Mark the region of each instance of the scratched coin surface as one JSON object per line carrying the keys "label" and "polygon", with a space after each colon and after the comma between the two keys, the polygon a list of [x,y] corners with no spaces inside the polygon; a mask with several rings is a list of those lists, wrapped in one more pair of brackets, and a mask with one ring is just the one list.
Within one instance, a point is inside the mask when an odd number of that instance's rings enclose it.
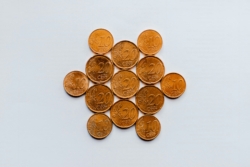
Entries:
{"label": "scratched coin surface", "polygon": [[96,55],[92,57],[88,60],[88,61],[86,65],[85,71],[90,80],[94,82],[95,83],[102,84],[110,80],[113,75],[114,71],[114,66],[112,62],[107,56],[100,55]]}
{"label": "scratched coin surface", "polygon": [[135,125],[137,135],[142,139],[145,140],[152,140],[156,138],[159,134],[161,129],[161,126],[159,120],[155,117],[151,115],[146,115],[139,118],[139,119],[136,123],[136,127]]}
{"label": "scratched coin surface", "polygon": [[158,112],[162,107],[164,103],[164,95],[160,89],[154,86],[146,86],[142,88],[141,88],[136,95],[135,100],[136,100],[136,104],[141,111],[146,114],[154,114]]}
{"label": "scratched coin surface", "polygon": [[163,63],[159,58],[155,57],[143,57],[138,63],[136,68],[136,72],[141,81],[147,84],[154,84],[160,81],[164,75],[165,71],[165,68]]}
{"label": "scratched coin surface", "polygon": [[135,66],[139,59],[139,50],[135,44],[129,41],[120,41],[112,48],[111,53],[111,58],[115,65],[119,68],[123,70],[127,70]]}
{"label": "scratched coin surface", "polygon": [[114,101],[114,96],[111,90],[107,86],[103,85],[94,85],[87,90],[85,98],[86,104],[90,110],[91,110],[98,113],[107,111],[112,105]]}
{"label": "scratched coin surface", "polygon": [[112,130],[112,123],[110,119],[107,115],[99,113],[95,113],[97,114],[92,115],[89,119],[87,123],[87,129],[90,135],[95,138],[100,139],[104,138],[108,136]]}
{"label": "scratched coin surface", "polygon": [[63,83],[64,87],[64,88],[67,93],[72,96],[80,96],[84,94],[88,88],[89,86],[89,82],[87,76],[83,73],[79,71],[73,71],[69,73],[65,76]]}
{"label": "scratched coin surface", "polygon": [[154,55],[161,49],[163,41],[161,36],[157,31],[153,30],[144,30],[139,36],[137,40],[137,45],[143,54],[150,56]]}
{"label": "scratched coin surface", "polygon": [[120,71],[116,73],[111,80],[111,88],[112,90],[118,97],[123,98],[129,98],[135,95],[139,88],[139,80],[137,76],[131,71]]}
{"label": "scratched coin surface", "polygon": [[108,30],[104,29],[95,29],[90,35],[88,41],[89,46],[91,50],[95,53],[100,54],[104,54],[108,52],[112,47],[114,43],[114,40],[112,35]]}
{"label": "scratched coin surface", "polygon": [[111,108],[110,113],[111,119],[115,125],[121,128],[126,128],[130,127],[137,121],[139,113],[138,109],[134,103],[128,100],[119,100],[121,101],[117,101]]}
{"label": "scratched coin surface", "polygon": [[183,94],[186,88],[186,84],[185,80],[180,74],[176,73],[170,73],[166,75],[165,75],[161,81],[161,89],[162,91],[167,97],[172,98],[177,98]]}

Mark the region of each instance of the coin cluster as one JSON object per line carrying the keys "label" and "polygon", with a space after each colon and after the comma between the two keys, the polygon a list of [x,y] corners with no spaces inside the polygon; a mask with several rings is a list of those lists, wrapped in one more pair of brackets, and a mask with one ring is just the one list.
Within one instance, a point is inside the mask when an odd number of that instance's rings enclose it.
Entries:
{"label": "coin cluster", "polygon": [[[163,40],[160,34],[154,30],[145,30],[138,36],[137,45],[130,41],[124,40],[119,42],[114,45],[114,39],[111,33],[105,29],[95,29],[90,35],[88,41],[90,49],[96,54],[87,61],[85,70],[86,76],[83,72],[77,71],[73,71],[67,74],[63,82],[65,91],[72,96],[80,96],[86,93],[85,100],[87,107],[94,113],[89,119],[87,123],[87,129],[90,135],[98,139],[106,138],[112,130],[113,123],[120,128],[129,128],[135,124],[135,129],[138,136],[144,140],[152,140],[158,136],[161,129],[161,125],[158,119],[153,115],[161,110],[164,103],[164,95],[170,98],[177,98],[183,94],[186,88],[186,83],[184,78],[178,73],[169,73],[165,75],[165,69],[164,64],[156,55],[162,47]],[[111,79],[111,88],[105,85],[103,85]],[[129,70],[136,65],[136,74]],[[160,82],[161,90],[153,84]],[[147,85],[140,89],[140,81]],[[139,110],[146,115],[139,118]],[[119,71],[114,74],[114,66],[118,67]],[[114,96],[117,96],[120,100],[114,103]],[[135,95],[135,104],[129,99]],[[110,110],[110,119],[104,112]],[[105,54],[111,51],[111,59]],[[140,51],[146,56],[140,59]],[[89,80],[93,82],[93,86],[89,88]]]}

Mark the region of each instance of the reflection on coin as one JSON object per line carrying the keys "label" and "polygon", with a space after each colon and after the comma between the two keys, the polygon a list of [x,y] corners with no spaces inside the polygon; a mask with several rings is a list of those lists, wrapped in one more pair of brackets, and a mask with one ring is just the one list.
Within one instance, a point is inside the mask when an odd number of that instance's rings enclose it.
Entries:
{"label": "reflection on coin", "polygon": [[160,81],[164,75],[165,71],[165,68],[163,63],[159,58],[155,57],[145,57],[139,61],[136,68],[136,72],[141,81],[147,84],[154,84]]}
{"label": "reflection on coin", "polygon": [[112,48],[114,41],[112,34],[107,30],[105,29],[95,29],[90,35],[88,41],[90,49],[95,53],[100,54],[104,54],[106,53]]}
{"label": "reflection on coin", "polygon": [[164,96],[161,90],[158,88],[154,86],[146,86],[142,88],[141,88],[136,95],[136,104],[141,111],[146,114],[154,114],[158,112],[162,107],[164,103]]}
{"label": "reflection on coin", "polygon": [[128,100],[119,100],[121,101],[117,101],[111,108],[110,112],[110,116],[112,120],[115,125],[121,128],[126,128],[130,127],[135,123],[138,118],[139,112],[135,104],[132,102]]}
{"label": "reflection on coin", "polygon": [[112,130],[112,123],[110,119],[107,115],[99,113],[97,114],[95,114],[90,117],[87,123],[87,129],[90,135],[95,138],[100,139],[104,138],[108,136]]}
{"label": "reflection on coin", "polygon": [[176,73],[170,73],[163,77],[163,78],[161,82],[161,89],[162,91],[167,97],[172,98],[177,98],[183,94],[186,88],[186,84],[185,80],[180,74]]}
{"label": "reflection on coin", "polygon": [[159,134],[161,129],[161,126],[159,120],[155,117],[151,115],[144,115],[146,116],[142,116],[136,123],[136,127],[135,125],[137,135],[142,139],[145,140],[152,140],[156,138]]}
{"label": "reflection on coin", "polygon": [[88,89],[89,83],[88,79],[85,74],[79,71],[73,71],[69,73],[65,76],[65,77],[63,82],[64,88],[67,93],[72,96],[79,96],[83,95],[86,91]]}
{"label": "reflection on coin", "polygon": [[127,70],[133,67],[138,62],[139,58],[139,50],[135,44],[129,41],[120,41],[112,48],[111,53],[111,58],[115,65],[119,68],[123,70]]}
{"label": "reflection on coin", "polygon": [[113,77],[111,81],[111,88],[112,90],[118,97],[123,98],[129,98],[135,95],[139,88],[139,80],[137,76],[131,71],[118,71]]}
{"label": "reflection on coin", "polygon": [[95,83],[101,84],[107,82],[113,75],[114,71],[114,67],[112,61],[106,56],[98,55],[94,55],[96,56],[91,57],[88,61],[85,68],[87,76],[89,77],[89,79]]}
{"label": "reflection on coin", "polygon": [[94,85],[87,90],[85,98],[86,103],[89,109],[93,111],[98,113],[107,111],[112,105],[114,101],[114,96],[111,90],[107,86],[103,85]]}
{"label": "reflection on coin", "polygon": [[157,31],[153,30],[144,30],[139,36],[137,40],[137,45],[143,54],[144,53],[146,55],[154,55],[161,49],[163,41],[161,36]]}

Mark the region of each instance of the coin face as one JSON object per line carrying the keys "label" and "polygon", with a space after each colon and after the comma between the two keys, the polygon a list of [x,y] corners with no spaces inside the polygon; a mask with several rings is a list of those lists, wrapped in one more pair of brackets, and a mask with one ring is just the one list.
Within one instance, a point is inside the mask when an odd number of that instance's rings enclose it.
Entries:
{"label": "coin face", "polygon": [[87,76],[89,77],[89,79],[95,83],[101,84],[106,82],[112,78],[114,72],[114,68],[113,64],[109,58],[105,56],[100,55],[96,55],[92,57],[88,60],[88,61],[85,68]]}
{"label": "coin face", "polygon": [[94,85],[87,90],[85,98],[86,103],[89,109],[93,111],[98,113],[107,111],[112,105],[114,101],[114,96],[111,90],[107,86],[103,85]]}
{"label": "coin face", "polygon": [[154,55],[161,49],[163,41],[161,36],[157,31],[153,30],[144,30],[139,36],[137,40],[137,45],[143,54],[144,53],[146,55],[150,55],[148,56]]}
{"label": "coin face", "polygon": [[121,101],[117,101],[111,108],[110,112],[111,118],[114,124],[119,127],[122,128],[126,128],[130,127],[136,122],[138,118],[139,112],[135,104],[132,102],[128,100],[119,100]]}
{"label": "coin face", "polygon": [[104,138],[108,136],[112,130],[112,123],[110,119],[107,115],[99,113],[92,115],[89,119],[87,123],[87,129],[90,135],[95,138],[100,139]]}
{"label": "coin face", "polygon": [[170,73],[166,75],[165,75],[162,80],[161,83],[161,89],[166,96],[170,98],[177,98],[183,94],[186,88],[186,84],[185,80],[180,74],[176,73]]}
{"label": "coin face", "polygon": [[121,98],[129,98],[135,95],[139,88],[139,80],[137,76],[131,71],[118,71],[113,77],[111,81],[111,88],[116,95]]}
{"label": "coin face", "polygon": [[111,58],[115,65],[119,68],[123,70],[127,70],[135,66],[139,59],[139,50],[135,44],[129,41],[120,41],[112,48],[111,53]]}
{"label": "coin face", "polygon": [[63,83],[64,87],[64,88],[67,93],[72,96],[80,96],[84,94],[88,88],[89,86],[89,82],[87,76],[83,73],[79,71],[73,71],[69,73],[65,76]]}
{"label": "coin face", "polygon": [[95,29],[90,35],[88,41],[90,49],[95,53],[103,55],[102,54],[108,53],[107,52],[112,48],[114,41],[112,34],[107,30],[105,29]]}
{"label": "coin face", "polygon": [[154,86],[146,86],[142,88],[141,88],[136,95],[135,101],[136,99],[136,104],[141,111],[146,114],[154,114],[158,112],[162,107],[164,103],[164,96],[161,90],[158,88]]}
{"label": "coin face", "polygon": [[163,63],[159,58],[155,57],[145,57],[139,61],[136,68],[136,72],[141,81],[147,84],[154,84],[160,81],[164,75],[165,71],[165,68]]}
{"label": "coin face", "polygon": [[146,116],[142,116],[136,123],[136,127],[135,125],[137,135],[142,139],[145,140],[152,140],[156,138],[159,134],[161,129],[161,126],[159,120],[155,117],[151,115],[144,115]]}

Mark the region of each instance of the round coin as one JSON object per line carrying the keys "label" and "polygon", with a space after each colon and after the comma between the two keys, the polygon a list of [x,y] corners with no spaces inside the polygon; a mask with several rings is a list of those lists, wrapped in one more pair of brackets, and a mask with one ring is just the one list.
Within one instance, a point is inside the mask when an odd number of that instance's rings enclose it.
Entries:
{"label": "round coin", "polygon": [[167,97],[172,98],[177,98],[183,94],[186,88],[186,84],[185,80],[180,74],[176,73],[170,73],[166,75],[165,75],[161,81],[161,89],[162,91]]}
{"label": "round coin", "polygon": [[164,96],[161,90],[158,88],[154,86],[146,86],[142,88],[141,88],[136,95],[135,100],[136,100],[136,104],[141,111],[146,114],[154,114],[158,112],[162,107],[164,103]]}
{"label": "round coin", "polygon": [[143,54],[144,53],[146,55],[150,55],[148,56],[154,55],[161,49],[163,41],[161,36],[157,31],[153,30],[144,30],[139,36],[137,40],[137,45]]}
{"label": "round coin", "polygon": [[114,66],[112,62],[107,56],[100,55],[96,55],[92,57],[88,60],[85,70],[87,75],[89,79],[95,83],[102,84],[110,80],[113,75],[114,71]]}
{"label": "round coin", "polygon": [[134,103],[130,101],[126,100],[119,100],[121,101],[117,101],[111,108],[110,113],[111,119],[115,125],[121,128],[126,128],[130,127],[137,121],[139,113],[138,109]]}
{"label": "round coin", "polygon": [[136,72],[141,81],[147,84],[154,84],[160,81],[164,75],[165,71],[165,68],[163,63],[159,58],[155,57],[145,57],[139,61],[136,68]]}
{"label": "round coin", "polygon": [[95,53],[100,54],[104,54],[108,52],[112,48],[114,41],[112,34],[107,30],[105,29],[95,29],[90,35],[88,41],[89,46],[91,50]]}
{"label": "round coin", "polygon": [[129,41],[120,41],[112,48],[111,53],[111,58],[115,65],[119,68],[123,70],[127,70],[135,66],[139,59],[139,50],[135,44]]}
{"label": "round coin", "polygon": [[111,133],[112,129],[112,123],[110,119],[107,115],[98,113],[99,114],[95,114],[90,117],[87,123],[87,129],[90,135],[95,138],[100,139],[102,139],[106,137]]}
{"label": "round coin", "polygon": [[80,96],[84,94],[88,88],[89,86],[89,82],[87,76],[83,73],[79,71],[73,71],[69,73],[65,76],[63,83],[64,88],[67,93],[72,96]]}
{"label": "round coin", "polygon": [[135,125],[137,135],[142,139],[145,140],[152,140],[156,138],[159,134],[161,129],[161,126],[159,120],[155,117],[151,115],[144,115],[146,116],[142,116],[136,123],[136,127]]}
{"label": "round coin", "polygon": [[91,110],[98,113],[107,111],[112,105],[114,101],[114,96],[111,90],[107,86],[103,85],[94,85],[87,90],[85,98],[86,104],[90,110]]}
{"label": "round coin", "polygon": [[139,80],[137,76],[131,71],[120,71],[116,73],[111,80],[111,88],[112,90],[118,97],[123,98],[129,98],[135,95],[139,88]]}

